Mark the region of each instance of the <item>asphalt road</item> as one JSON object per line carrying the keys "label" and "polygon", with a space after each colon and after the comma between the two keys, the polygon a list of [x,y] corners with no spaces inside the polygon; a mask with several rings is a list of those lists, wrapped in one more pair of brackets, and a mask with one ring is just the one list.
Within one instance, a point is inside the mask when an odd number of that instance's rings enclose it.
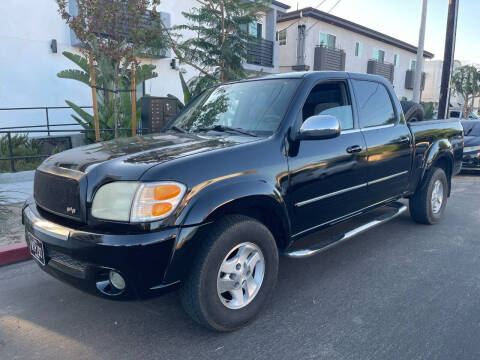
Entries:
{"label": "asphalt road", "polygon": [[272,299],[259,319],[249,326],[234,333],[218,334],[200,328],[185,315],[174,293],[148,301],[116,302],[88,295],[61,283],[40,271],[32,261],[0,268],[0,359],[297,359],[480,359],[480,176],[463,176],[455,179],[453,194],[449,201],[444,221],[434,227],[414,224],[407,214],[315,257],[304,260],[281,259],[279,281]]}

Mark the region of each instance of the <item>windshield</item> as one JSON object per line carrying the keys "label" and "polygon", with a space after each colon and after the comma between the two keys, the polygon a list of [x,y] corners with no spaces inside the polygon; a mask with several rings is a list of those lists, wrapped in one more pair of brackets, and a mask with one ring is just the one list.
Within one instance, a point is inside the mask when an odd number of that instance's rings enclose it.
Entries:
{"label": "windshield", "polygon": [[464,130],[465,136],[471,136],[480,137],[480,121],[462,121],[462,123]]}
{"label": "windshield", "polygon": [[260,136],[267,136],[272,134],[278,127],[284,116],[291,99],[299,83],[299,79],[276,79],[270,80],[249,81],[224,85],[208,90],[191,103],[168,127],[168,129],[178,129],[190,132],[225,129],[239,129]]}

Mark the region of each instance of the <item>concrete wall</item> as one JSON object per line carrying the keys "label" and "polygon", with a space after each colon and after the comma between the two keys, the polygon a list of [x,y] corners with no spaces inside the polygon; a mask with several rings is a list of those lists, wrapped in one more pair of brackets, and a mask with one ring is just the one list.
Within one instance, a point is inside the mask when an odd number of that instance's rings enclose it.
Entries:
{"label": "concrete wall", "polygon": [[[294,20],[277,24],[277,31],[287,28],[287,45],[281,46],[279,52],[280,72],[287,72],[292,71],[291,66],[296,64],[297,41],[298,25],[305,24],[307,30],[305,48],[305,64],[310,66],[313,70],[314,58],[314,49],[319,43],[319,32],[331,34],[336,36],[336,46],[346,52],[346,71],[351,72],[367,73],[367,61],[373,58],[374,49],[385,51],[385,62],[393,63],[395,54],[399,54],[399,64],[395,67],[394,82],[394,88],[399,98],[405,97],[411,99],[414,91],[405,89],[405,76],[410,64],[410,60],[416,60],[416,54],[370,38],[342,28],[313,19],[309,17],[301,19],[298,23]],[[363,44],[362,57],[355,57],[355,50],[356,42],[360,42]]]}

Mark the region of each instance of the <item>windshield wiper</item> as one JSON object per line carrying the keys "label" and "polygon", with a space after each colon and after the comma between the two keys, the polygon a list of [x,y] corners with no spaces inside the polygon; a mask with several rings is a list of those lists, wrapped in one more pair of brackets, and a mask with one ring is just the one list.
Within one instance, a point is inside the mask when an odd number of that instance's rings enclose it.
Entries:
{"label": "windshield wiper", "polygon": [[172,126],[167,130],[174,130],[178,132],[185,133],[186,133],[188,132],[184,129],[180,127],[174,125]]}
{"label": "windshield wiper", "polygon": [[221,125],[214,125],[216,126],[208,127],[199,127],[194,130],[197,131],[211,131],[228,132],[232,132],[250,136],[254,137],[258,137],[259,136],[253,133],[239,128],[235,128],[227,126]]}

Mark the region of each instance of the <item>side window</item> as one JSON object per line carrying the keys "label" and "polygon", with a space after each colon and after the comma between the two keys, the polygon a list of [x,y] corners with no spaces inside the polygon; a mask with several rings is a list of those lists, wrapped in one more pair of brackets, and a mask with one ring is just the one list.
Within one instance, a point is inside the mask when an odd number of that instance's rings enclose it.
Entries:
{"label": "side window", "polygon": [[354,128],[351,102],[347,90],[346,84],[342,82],[328,82],[315,86],[309,95],[302,110],[303,120],[315,115],[331,115],[337,117],[339,120],[341,125],[341,129],[345,130]]}
{"label": "side window", "polygon": [[358,101],[360,124],[360,128],[393,124],[397,121],[391,99],[384,85],[376,82],[367,81],[353,80],[353,84],[355,95]]}

